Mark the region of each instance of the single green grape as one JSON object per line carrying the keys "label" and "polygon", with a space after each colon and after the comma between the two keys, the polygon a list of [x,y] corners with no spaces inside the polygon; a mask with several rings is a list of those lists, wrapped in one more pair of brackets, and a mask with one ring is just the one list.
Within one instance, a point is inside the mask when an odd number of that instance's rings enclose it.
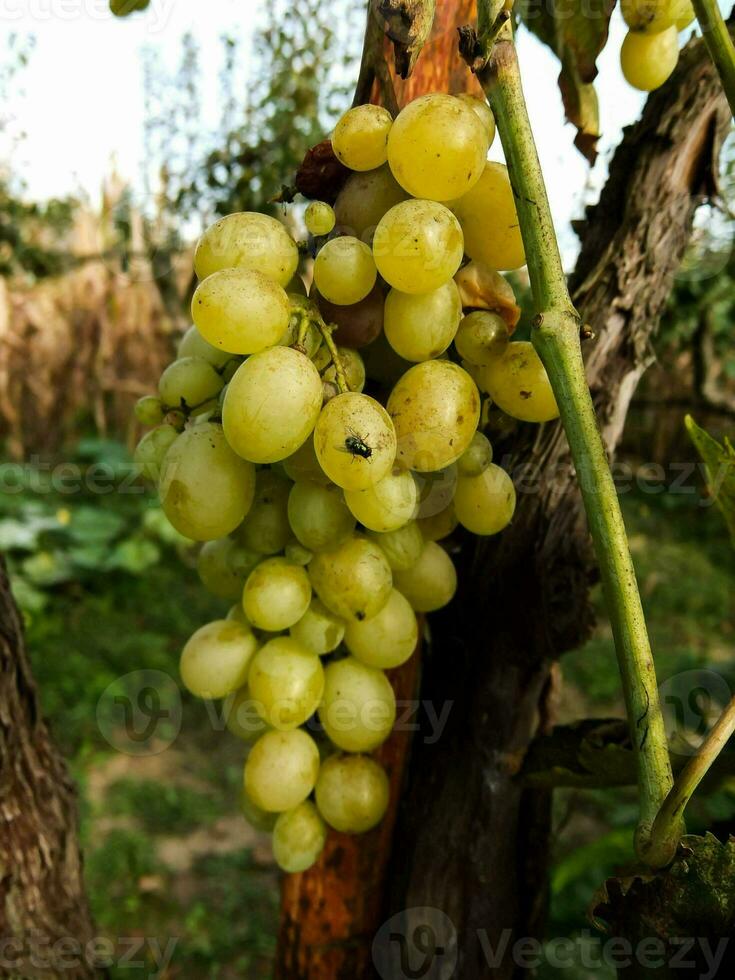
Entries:
{"label": "single green grape", "polygon": [[296,483],[305,482],[312,482],[324,486],[328,486],[331,482],[320,466],[314,447],[314,440],[310,436],[294,454],[283,460],[283,467],[288,477]]}
{"label": "single green grape", "polygon": [[340,162],[353,171],[370,171],[385,164],[388,153],[388,142],[393,122],[392,116],[385,108],[371,104],[357,106],[347,111],[339,120],[334,130],[331,141],[333,150]]}
{"label": "single green grape", "polygon": [[375,263],[370,247],[355,237],[344,236],[329,240],[319,252],[314,264],[314,282],[320,294],[330,302],[339,305],[348,305],[355,304],[364,299],[371,291],[376,283],[377,271]]}
{"label": "single green grape", "polygon": [[215,398],[223,387],[223,380],[211,364],[199,357],[185,357],[175,361],[165,369],[159,381],[159,392],[162,403],[169,407],[193,409]]}
{"label": "single green grape", "polygon": [[233,359],[233,355],[211,344],[202,337],[196,326],[192,325],[181,338],[177,350],[177,355],[179,359],[187,357],[196,357],[208,362],[216,369],[221,369]]}
{"label": "single green grape", "polygon": [[142,425],[149,426],[155,426],[160,424],[163,420],[164,415],[162,403],[160,399],[154,396],[144,396],[137,401],[134,409],[136,418]]}
{"label": "single green grape", "polygon": [[379,402],[364,394],[351,392],[338,395],[326,404],[320,414],[314,430],[314,448],[321,468],[332,481],[343,489],[366,489],[385,477],[392,470],[396,456],[396,433],[390,416]]}
{"label": "single green grape", "polygon": [[244,355],[256,353],[278,344],[289,324],[291,308],[288,296],[281,286],[258,271],[225,268],[214,273],[200,283],[193,296],[191,309],[194,322],[202,336],[212,345],[226,352]]}
{"label": "single green grape", "polygon": [[458,520],[469,531],[479,536],[487,536],[497,534],[509,525],[514,515],[516,504],[516,494],[514,485],[508,474],[498,466],[492,464],[477,476],[461,476],[458,483],[454,504]]}
{"label": "single green grape", "polygon": [[185,687],[195,696],[207,699],[223,698],[237,691],[247,682],[250,666],[258,646],[258,642],[252,631],[242,624],[226,620],[219,620],[208,624],[197,630],[184,646],[180,662],[180,674]]}
{"label": "single green grape", "polygon": [[455,595],[457,587],[457,573],[450,557],[442,547],[434,542],[427,541],[421,555],[416,564],[408,570],[394,573],[395,588],[402,593],[417,612],[434,612],[449,604]]}
{"label": "single green grape", "polygon": [[419,492],[413,474],[407,470],[394,473],[390,473],[377,483],[365,490],[345,490],[344,495],[345,503],[356,519],[366,528],[375,532],[385,532],[394,531],[404,526],[416,517],[419,500]]}
{"label": "single green grape", "polygon": [[492,360],[481,370],[480,387],[489,394],[495,404],[508,415],[522,421],[539,423],[553,420],[559,417],[559,409],[547,373],[532,343],[525,341],[511,342],[501,357]]}
{"label": "single green grape", "polygon": [[444,540],[452,534],[458,526],[459,522],[452,502],[447,507],[440,511],[421,518],[417,522],[424,541],[436,542]]}
{"label": "single green grape", "polygon": [[248,578],[243,593],[243,607],[248,620],[258,629],[276,633],[287,629],[300,619],[309,607],[312,593],[308,575],[304,568],[288,561],[284,558],[268,558],[257,565]]}
{"label": "single green grape", "polygon": [[208,592],[220,598],[231,601],[240,600],[246,580],[250,573],[262,559],[262,555],[254,551],[242,547],[232,538],[227,537],[204,543],[197,557],[197,572],[202,583]]}
{"label": "single green grape", "polygon": [[691,3],[687,0],[621,0],[621,13],[626,24],[632,31],[645,33],[651,35],[662,32],[675,25],[679,32],[691,23],[695,15]]}
{"label": "single green grape", "polygon": [[461,226],[454,214],[442,204],[426,200],[409,200],[392,207],[379,222],[373,240],[373,253],[378,271],[389,285],[405,293],[427,293],[438,288],[453,278],[462,260],[464,249],[464,241]]}
{"label": "single green grape", "polygon": [[268,726],[258,712],[254,701],[246,684],[226,698],[223,704],[223,716],[228,730],[236,737],[247,743],[253,743],[268,730]]}
{"label": "single green grape", "polygon": [[394,589],[382,610],[374,617],[363,622],[350,622],[346,627],[345,641],[350,653],[362,663],[374,668],[385,669],[397,668],[408,661],[416,649],[418,642],[418,625],[415,613],[407,599],[399,592]]}
{"label": "single green grape", "polygon": [[288,458],[305,443],[313,430],[322,407],[323,396],[320,376],[310,360],[298,351],[283,347],[275,347],[248,358],[238,370],[229,385],[224,401],[222,417],[225,434],[230,445],[242,457],[256,463],[271,463]]}
{"label": "single green grape", "polygon": [[305,723],[316,710],[321,700],[325,684],[324,671],[319,657],[292,637],[276,637],[264,645],[253,658],[248,677],[248,687],[256,709],[263,719],[271,728],[283,731],[296,728]]}
{"label": "single green grape", "polygon": [[335,549],[351,537],[355,529],[356,521],[347,506],[339,489],[333,485],[325,486],[308,482],[295,483],[291,489],[288,501],[288,520],[295,536],[304,547],[315,553]]}
{"label": "single green grape", "polygon": [[305,801],[295,808],[279,815],[273,830],[273,853],[277,864],[286,873],[301,873],[309,869],[316,863],[325,847],[327,836],[327,828],[315,805],[309,801]]}
{"label": "single green grape", "polygon": [[677,64],[679,56],[679,48],[678,35],[676,26],[672,26],[667,29],[655,34],[642,33],[630,31],[624,39],[620,55],[622,72],[627,82],[633,87],[641,91],[650,92],[660,87],[672,74]]}
{"label": "single green grape", "polygon": [[412,521],[393,531],[376,533],[368,531],[367,535],[380,547],[393,571],[404,571],[413,566],[418,560],[423,550],[424,541],[418,521]]}
{"label": "single green grape", "polygon": [[325,670],[325,681],[322,701],[319,707],[319,718],[328,737],[337,747],[350,752],[369,752],[381,745],[389,736],[395,722],[397,708],[394,690],[383,671],[367,665],[352,656],[330,663]]}
{"label": "single green grape", "polygon": [[313,201],[307,206],[304,217],[306,226],[309,233],[315,236],[320,236],[327,235],[334,229],[336,221],[334,211],[330,205],[321,201]]}
{"label": "single green grape", "polygon": [[463,233],[465,251],[473,259],[482,263],[492,270],[513,270],[522,267],[526,261],[513,192],[505,165],[495,162],[487,162],[479,180],[467,193],[451,204],[452,210],[458,219]]}
{"label": "single green grape", "polygon": [[244,774],[245,790],[254,804],[266,812],[276,813],[288,811],[302,803],[313,791],[319,774],[320,764],[319,750],[313,739],[304,730],[296,728],[288,731],[268,731],[254,745],[246,761]]}
{"label": "single green grape", "polygon": [[392,289],[386,298],[384,316],[384,328],[386,337],[393,348],[401,357],[412,362],[421,362],[438,357],[448,349],[454,339],[462,317],[462,306],[458,288],[453,280],[450,280],[431,292],[416,295]]}
{"label": "single green grape", "polygon": [[[366,381],[366,372],[363,359],[357,351],[346,347],[338,347],[337,351],[347,384],[351,392],[362,392]],[[337,379],[336,368],[333,363],[322,374],[324,381],[336,383]]]}
{"label": "single green grape", "polygon": [[510,341],[507,323],[499,314],[483,310],[479,310],[470,313],[461,320],[454,340],[456,349],[460,356],[473,366],[484,366],[504,353]]}
{"label": "single green grape", "polygon": [[159,489],[161,505],[169,521],[181,534],[194,540],[205,541],[225,537],[241,524],[253,502],[255,487],[255,471],[253,466],[235,454],[228,444],[221,426],[209,421],[189,428],[172,443],[163,460]]}
{"label": "single green grape", "polygon": [[493,449],[485,434],[477,431],[470,445],[463,455],[457,462],[459,476],[475,477],[481,475],[490,465],[493,461]]}
{"label": "single green grape", "polygon": [[240,796],[240,808],[242,815],[248,824],[254,829],[262,833],[270,833],[274,828],[278,817],[278,813],[269,813],[256,806],[250,798],[243,786]]}
{"label": "single green grape", "polygon": [[403,108],[395,120],[388,139],[388,162],[398,183],[414,197],[438,201],[449,201],[460,197],[476,183],[482,172],[488,148],[487,131],[478,114],[462,100],[450,95],[435,93],[418,97]]}
{"label": "single green grape", "polygon": [[143,478],[155,484],[159,481],[163,465],[163,461],[169,449],[180,435],[172,425],[159,425],[143,436],[136,448],[134,454],[134,463],[135,467]]}
{"label": "single green grape", "polygon": [[435,360],[424,362],[413,367],[401,378],[388,399],[387,410],[394,423],[398,446],[397,459],[403,467],[421,472],[439,471],[455,462],[468,448],[477,429],[480,417],[480,397],[474,381],[461,367],[449,361]]}
{"label": "single green grape", "polygon": [[319,656],[323,656],[332,652],[343,642],[345,631],[345,622],[330,611],[320,600],[315,598],[311,603],[309,608],[302,618],[290,628],[290,635],[305,647]]}
{"label": "single green grape", "polygon": [[362,755],[336,755],[326,759],[321,768],[316,788],[316,802],[318,810],[329,826],[340,832],[351,834],[362,834],[372,829],[382,821],[388,809],[390,798],[390,784],[384,768],[373,759]]}
{"label": "single green grape", "polygon": [[273,469],[260,469],[256,475],[255,494],[253,504],[245,520],[236,533],[238,540],[249,549],[264,555],[275,555],[283,551],[291,537],[287,508],[291,485],[290,481]]}
{"label": "single green grape", "polygon": [[254,212],[243,212],[229,215],[219,220],[206,231],[198,243],[195,254],[194,265],[197,277],[202,280],[221,270],[240,269],[260,273],[284,288],[295,274],[298,264],[298,248],[283,224],[272,217]]}
{"label": "single green grape", "polygon": [[327,608],[342,619],[362,621],[376,615],[388,600],[392,587],[392,571],[384,554],[375,541],[362,536],[354,536],[335,550],[317,554],[309,565],[308,572],[315,592]]}
{"label": "single green grape", "polygon": [[485,99],[476,97],[468,93],[461,93],[456,97],[475,112],[483,126],[487,137],[488,150],[494,141],[496,133],[496,124],[493,112]]}
{"label": "single green grape", "polygon": [[352,235],[369,244],[372,243],[374,232],[381,219],[393,206],[408,199],[408,195],[394,178],[388,165],[367,172],[351,174],[340,191],[335,204],[335,214],[337,226],[343,233]]}

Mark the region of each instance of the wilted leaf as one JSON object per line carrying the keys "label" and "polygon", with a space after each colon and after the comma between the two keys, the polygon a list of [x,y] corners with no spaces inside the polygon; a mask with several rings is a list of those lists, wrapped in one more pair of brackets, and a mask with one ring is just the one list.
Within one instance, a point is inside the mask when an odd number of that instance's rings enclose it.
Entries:
{"label": "wilted leaf", "polygon": [[567,118],[579,130],[574,143],[592,164],[596,157],[596,145],[599,138],[599,109],[597,97],[593,84],[598,72],[596,60],[608,40],[609,22],[616,0],[520,0],[516,6],[526,27],[555,52],[561,63],[559,82]]}
{"label": "wilted leaf", "polygon": [[705,465],[709,492],[723,515],[734,545],[735,545],[735,449],[728,438],[722,446],[703,429],[697,425],[691,416],[686,415],[685,424],[690,437]]}

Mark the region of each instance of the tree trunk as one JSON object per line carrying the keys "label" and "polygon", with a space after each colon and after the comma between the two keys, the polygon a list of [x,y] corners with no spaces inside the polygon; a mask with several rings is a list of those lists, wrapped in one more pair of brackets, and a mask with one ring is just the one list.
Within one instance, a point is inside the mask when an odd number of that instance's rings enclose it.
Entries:
{"label": "tree trunk", "polygon": [[87,944],[94,935],[82,878],[82,863],[77,836],[77,813],[75,791],[62,758],[51,743],[46,725],[41,718],[37,692],[26,653],[20,617],[11,593],[4,563],[0,563],[0,976],[30,978],[53,977],[86,978],[100,975],[88,958]]}
{"label": "tree trunk", "polygon": [[[415,737],[386,879],[370,838],[362,843],[364,863],[380,870],[370,880],[371,891],[384,884],[383,917],[354,917],[349,932],[352,958],[339,978],[397,980],[419,975],[424,980],[509,978],[518,972],[511,950],[516,939],[542,936],[545,915],[550,821],[550,792],[523,788],[515,779],[532,738],[549,729],[558,675],[557,658],[585,641],[593,622],[587,594],[596,572],[566,440],[559,425],[521,426],[511,438],[495,437],[496,459],[513,472],[520,496],[513,529],[479,546],[460,536],[453,549],[460,576],[460,593],[451,607],[431,619],[431,644],[423,660],[421,702],[432,702],[434,717],[451,704],[448,722],[437,742],[426,729]],[[694,43],[687,48],[671,81],[649,99],[640,122],[629,129],[612,162],[608,184],[580,230],[582,250],[572,282],[578,308],[596,336],[586,344],[588,376],[608,449],[613,453],[622,432],[631,397],[650,358],[650,343],[690,236],[694,209],[715,190],[719,148],[731,117],[703,44]],[[315,964],[321,953],[294,929],[281,935],[278,976],[292,980],[322,980]],[[313,917],[309,889],[287,884],[288,914]],[[334,933],[327,906],[322,907],[321,950],[327,948]],[[361,881],[341,882],[341,890],[360,895]],[[322,865],[311,873],[312,884],[324,880]],[[459,13],[462,21],[472,20],[466,8]],[[443,88],[433,76],[431,88]]]}

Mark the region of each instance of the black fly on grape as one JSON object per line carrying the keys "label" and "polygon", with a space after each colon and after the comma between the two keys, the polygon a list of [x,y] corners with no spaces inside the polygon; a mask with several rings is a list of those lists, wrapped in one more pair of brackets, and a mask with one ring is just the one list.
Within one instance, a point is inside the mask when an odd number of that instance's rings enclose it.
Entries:
{"label": "black fly on grape", "polygon": [[352,430],[348,430],[348,434],[345,440],[344,448],[340,447],[341,451],[349,453],[353,456],[353,461],[357,458],[361,458],[369,461],[373,455],[373,451],[361,436]]}

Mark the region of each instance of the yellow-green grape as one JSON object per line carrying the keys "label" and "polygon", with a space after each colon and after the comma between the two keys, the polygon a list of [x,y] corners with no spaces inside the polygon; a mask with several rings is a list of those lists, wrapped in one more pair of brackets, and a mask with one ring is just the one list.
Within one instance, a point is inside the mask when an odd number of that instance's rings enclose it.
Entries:
{"label": "yellow-green grape", "polygon": [[453,504],[452,503],[443,510],[420,519],[417,521],[423,540],[433,542],[442,541],[451,535],[457,527],[459,523]]}
{"label": "yellow-green grape", "polygon": [[398,443],[397,459],[405,468],[423,472],[431,472],[445,468],[457,460],[470,445],[480,419],[480,397],[476,386],[469,374],[457,365],[446,360],[434,360],[415,365],[401,378],[388,399],[387,408],[394,424]]}
{"label": "yellow-green grape", "polygon": [[345,236],[331,239],[323,246],[316,258],[313,272],[315,285],[321,295],[334,304],[349,305],[359,302],[369,294],[375,285],[377,274],[376,266],[370,247],[355,237]]}
{"label": "yellow-green grape", "polygon": [[245,520],[237,532],[237,537],[246,547],[263,555],[274,555],[283,551],[291,536],[287,510],[291,482],[272,469],[264,469],[257,472],[255,494],[253,504]]}
{"label": "yellow-green grape", "polygon": [[385,301],[384,328],[386,337],[393,348],[400,356],[409,361],[419,362],[435,358],[446,351],[453,341],[462,317],[462,306],[458,288],[452,279],[431,292],[417,295],[391,289]]}
{"label": "yellow-green grape", "polygon": [[271,728],[284,731],[296,728],[306,722],[316,710],[321,700],[325,684],[324,669],[318,656],[291,637],[277,637],[264,645],[256,654],[250,667],[248,682],[248,687],[258,713]]}
{"label": "yellow-green grape", "polygon": [[436,611],[449,604],[455,595],[457,587],[457,573],[450,557],[442,547],[434,542],[428,540],[417,563],[409,571],[395,573],[394,578],[395,587],[404,595],[416,611],[426,613]]}
{"label": "yellow-green grape", "polygon": [[252,828],[263,833],[270,833],[274,828],[279,815],[275,813],[269,813],[256,806],[251,800],[243,786],[240,796],[240,809],[243,817]]}
{"label": "yellow-green grape", "polygon": [[493,112],[485,99],[476,97],[468,93],[461,93],[456,97],[475,112],[483,126],[487,137],[488,150],[494,141],[496,133],[496,124]]}
{"label": "yellow-green grape", "polygon": [[241,212],[224,217],[211,226],[204,234],[197,245],[194,261],[196,275],[201,281],[219,270],[236,268],[260,273],[284,288],[296,273],[298,262],[298,248],[283,224],[272,217],[254,212]]}
{"label": "yellow-green grape", "polygon": [[511,417],[528,422],[546,422],[558,418],[559,412],[555,397],[543,363],[530,342],[519,341],[510,343],[502,357],[491,361],[481,372],[481,388],[490,395],[497,407]]}
{"label": "yellow-green grape", "polygon": [[319,718],[328,737],[337,747],[350,752],[369,752],[381,745],[391,733],[396,717],[396,698],[392,687],[383,671],[366,665],[352,656],[329,664],[325,671],[325,682],[322,702],[319,708]]}
{"label": "yellow-green grape", "polygon": [[465,252],[473,259],[497,271],[519,269],[526,261],[513,192],[505,165],[495,162],[487,162],[479,180],[471,190],[457,201],[452,202],[452,209],[459,220],[464,237]]}
{"label": "yellow-green grape", "polygon": [[383,165],[387,160],[389,135],[393,125],[393,118],[386,108],[366,103],[348,110],[337,123],[331,138],[332,147],[336,156],[345,166],[354,171],[370,171]]}
{"label": "yellow-green grape", "polygon": [[420,505],[417,519],[424,519],[435,515],[445,510],[452,502],[456,488],[458,473],[456,463],[435,472],[416,474],[416,477],[420,492]]}
{"label": "yellow-green grape", "polygon": [[345,491],[344,498],[348,508],[357,520],[366,528],[375,532],[387,532],[399,529],[415,518],[418,509],[419,493],[413,473],[406,471],[389,474],[376,484],[365,490]]}
{"label": "yellow-green grape", "polygon": [[426,293],[436,289],[453,278],[462,260],[464,249],[464,241],[461,226],[454,214],[442,204],[426,200],[409,200],[395,206],[384,215],[376,229],[373,242],[373,252],[378,271],[389,285],[405,293]]}
{"label": "yellow-green grape", "polygon": [[245,790],[254,804],[266,812],[284,812],[297,806],[307,798],[315,787],[320,767],[319,751],[315,741],[304,731],[298,728],[287,731],[268,731],[254,745],[247,759],[244,772]]}
{"label": "yellow-green grape", "polygon": [[393,590],[387,604],[375,617],[361,623],[352,621],[346,628],[345,641],[350,653],[362,663],[374,668],[385,669],[397,668],[409,660],[418,645],[418,625],[415,613],[407,599],[398,590]]}
{"label": "yellow-green grape", "polygon": [[152,426],[159,425],[163,419],[163,407],[160,399],[154,396],[144,396],[137,401],[134,410],[136,419],[143,425],[148,426]]}
{"label": "yellow-green grape", "polygon": [[[366,375],[364,361],[358,352],[352,348],[338,347],[338,354],[348,387],[353,392],[362,392],[365,385]],[[337,382],[336,367],[332,364],[321,374],[325,382]]]}
{"label": "yellow-green grape", "polygon": [[222,414],[224,431],[231,447],[242,457],[256,463],[271,463],[286,459],[298,450],[311,434],[322,407],[322,381],[311,361],[304,355],[290,348],[275,347],[246,359],[227,387]]}
{"label": "yellow-green grape", "polygon": [[470,445],[457,464],[459,476],[475,477],[483,473],[493,461],[493,449],[485,434],[476,432]]}
{"label": "yellow-green grape", "polygon": [[470,313],[461,320],[454,341],[458,354],[472,365],[483,366],[504,353],[510,340],[506,321],[496,313],[481,310]]}
{"label": "yellow-green grape", "polygon": [[240,596],[238,602],[231,607],[226,616],[227,621],[234,621],[245,625],[251,628],[251,625],[248,620],[242,606],[242,596]]}
{"label": "yellow-green grape", "polygon": [[405,571],[414,565],[418,560],[423,550],[424,540],[418,522],[412,521],[397,530],[383,533],[368,532],[368,536],[379,545],[393,571]]}
{"label": "yellow-green grape", "polygon": [[311,587],[308,575],[304,568],[289,562],[284,558],[269,558],[258,565],[251,573],[246,582],[243,594],[243,606],[247,619],[258,629],[274,633],[286,630],[300,619],[308,609],[311,599]]}
{"label": "yellow-green grape", "polygon": [[396,434],[392,420],[382,405],[370,397],[360,393],[344,393],[330,400],[324,407],[317,421],[314,433],[314,446],[320,466],[333,483],[346,490],[368,489],[392,471],[396,455]]}
{"label": "yellow-green grape", "polygon": [[295,539],[292,539],[286,546],[284,552],[286,558],[290,561],[305,568],[310,563],[313,558],[313,553],[302,545]]}
{"label": "yellow-green grape", "polygon": [[177,438],[164,457],[159,490],[162,507],[171,524],[183,535],[192,539],[204,541],[225,537],[241,524],[253,501],[255,486],[255,471],[253,466],[235,454],[230,447],[221,426],[205,421],[187,430]]}
{"label": "yellow-green grape", "polygon": [[362,834],[376,827],[384,818],[390,802],[390,784],[384,768],[370,757],[358,755],[331,756],[323,763],[316,788],[316,803],[320,813],[330,827],[340,832],[351,834]]}
{"label": "yellow-green grape", "polygon": [[283,461],[283,467],[288,477],[295,482],[311,482],[326,486],[331,482],[322,469],[316,455],[313,438],[308,438],[304,444],[292,455]]}
{"label": "yellow-green grape", "polygon": [[376,615],[387,602],[393,585],[391,568],[381,549],[373,540],[360,536],[355,536],[333,551],[316,554],[308,570],[313,587],[321,601],[334,613],[342,619],[362,621]]}
{"label": "yellow-green grape", "polygon": [[388,139],[388,161],[394,176],[401,186],[414,197],[440,201],[454,200],[468,191],[480,178],[488,149],[487,132],[477,113],[464,102],[451,95],[436,93],[418,97],[403,108],[395,120]]}
{"label": "yellow-green grape", "polygon": [[242,624],[226,620],[219,620],[208,624],[197,630],[184,646],[180,662],[180,673],[183,684],[195,696],[208,699],[224,698],[238,690],[246,683],[253,658],[259,644],[252,631]]}
{"label": "yellow-green grape", "polygon": [[161,474],[164,459],[169,449],[179,436],[178,432],[172,425],[161,425],[144,435],[136,447],[134,454],[134,465],[142,476],[153,483],[157,483]]}
{"label": "yellow-green grape", "polygon": [[664,31],[676,24],[678,30],[684,29],[694,18],[694,12],[689,0],[621,0],[621,11],[624,21],[631,31],[642,32],[650,35]]}
{"label": "yellow-green grape", "polygon": [[245,582],[250,573],[261,560],[262,555],[254,551],[241,547],[231,537],[207,542],[202,547],[197,558],[197,571],[200,579],[207,591],[220,598],[232,601],[241,598]]}
{"label": "yellow-green grape", "polygon": [[328,609],[319,599],[313,599],[308,610],[300,620],[290,628],[290,635],[309,650],[319,656],[323,656],[336,650],[343,640],[345,632],[345,623]]}
{"label": "yellow-green grape", "polygon": [[259,272],[242,269],[225,269],[214,273],[199,284],[192,299],[192,318],[199,331],[208,342],[226,352],[243,355],[257,353],[278,343],[289,325],[291,309],[288,297],[283,288]]}
{"label": "yellow-green grape", "polygon": [[327,235],[334,229],[336,221],[334,211],[330,205],[321,201],[313,201],[307,206],[304,217],[305,223],[308,232],[315,236],[320,236]]}
{"label": "yellow-green grape", "polygon": [[273,830],[273,855],[278,866],[285,872],[291,874],[304,872],[316,863],[324,849],[327,837],[327,828],[315,805],[309,801],[305,801],[297,807],[279,816]]}
{"label": "yellow-green grape", "polygon": [[627,82],[633,87],[641,91],[650,92],[660,87],[670,77],[676,66],[679,56],[679,46],[677,28],[673,26],[654,35],[630,31],[624,39],[620,55],[622,72]]}
{"label": "yellow-green grape", "polygon": [[253,743],[268,730],[268,726],[258,712],[254,701],[247,686],[244,686],[228,697],[223,704],[223,715],[227,728],[233,735],[247,743]]}
{"label": "yellow-green grape", "polygon": [[173,407],[194,408],[214,398],[223,387],[223,380],[211,364],[198,357],[186,357],[173,362],[165,369],[159,381],[159,393],[162,401],[166,406]]}
{"label": "yellow-green grape", "polygon": [[220,369],[232,359],[233,355],[226,351],[214,346],[204,339],[195,325],[192,325],[183,336],[177,348],[177,355],[179,359],[186,357],[196,357],[206,361],[216,369]]}
{"label": "yellow-green grape", "polygon": [[347,506],[339,489],[335,485],[323,486],[313,483],[301,482],[295,484],[291,489],[288,501],[288,521],[293,532],[301,544],[312,552],[332,550],[346,541],[354,533],[356,521]]}
{"label": "yellow-green grape", "polygon": [[337,225],[341,231],[354,236],[368,243],[372,242],[374,232],[382,217],[395,205],[407,200],[408,196],[395,179],[388,166],[384,165],[378,169],[363,173],[354,173],[350,175],[340,192],[335,203],[335,214]]}
{"label": "yellow-green grape", "polygon": [[470,532],[479,536],[488,536],[496,534],[505,529],[510,523],[514,515],[516,504],[516,490],[508,473],[492,463],[485,471],[475,476],[461,476],[458,482],[454,505],[458,521]]}

